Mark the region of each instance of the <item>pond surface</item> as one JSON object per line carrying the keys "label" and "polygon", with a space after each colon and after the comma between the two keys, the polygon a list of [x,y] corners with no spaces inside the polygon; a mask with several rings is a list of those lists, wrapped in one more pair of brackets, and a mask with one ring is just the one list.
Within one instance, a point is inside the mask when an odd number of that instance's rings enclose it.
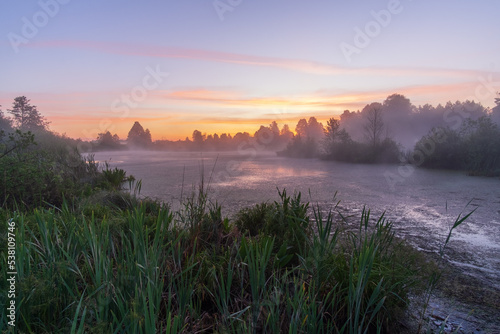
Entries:
{"label": "pond surface", "polygon": [[294,159],[278,157],[273,153],[259,153],[249,150],[240,152],[207,153],[146,151],[97,152],[94,159],[101,162],[108,161],[112,167],[122,168],[142,181],[141,194],[171,203],[174,207],[178,206],[181,198],[189,195],[204,175],[205,186],[209,186],[209,195],[222,205],[224,215],[230,216],[241,208],[265,201],[273,201],[279,198],[277,188],[286,190],[290,193],[300,191],[304,200],[320,205],[325,211],[333,207],[335,192],[342,211],[354,214],[360,213],[364,206],[371,209],[374,217],[386,211],[386,217],[392,220],[399,236],[405,237],[415,246],[428,251],[437,251],[444,242],[450,227],[460,213],[465,214],[476,209],[472,216],[453,233],[447,253],[459,256],[449,259],[472,275],[480,278],[487,284],[500,288],[500,180],[496,178],[470,177],[458,172],[414,169],[409,166],[385,165],[361,165],[309,159]]}

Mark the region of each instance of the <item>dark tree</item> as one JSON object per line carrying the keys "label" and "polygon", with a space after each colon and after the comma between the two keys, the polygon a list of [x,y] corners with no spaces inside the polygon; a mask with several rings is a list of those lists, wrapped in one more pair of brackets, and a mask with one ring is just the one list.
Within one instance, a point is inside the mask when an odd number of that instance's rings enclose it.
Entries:
{"label": "dark tree", "polygon": [[368,142],[374,147],[378,146],[382,140],[382,138],[384,131],[384,124],[382,114],[382,107],[380,103],[372,103],[364,108],[362,112],[365,116],[366,120],[364,128],[365,132],[365,136]]}
{"label": "dark tree", "polygon": [[397,116],[401,118],[405,117],[412,113],[414,108],[411,103],[410,100],[403,95],[399,94],[393,94],[388,96],[383,103],[383,107],[385,112],[390,115]]}
{"label": "dark tree", "polygon": [[491,116],[493,121],[497,123],[500,127],[500,92],[498,93],[497,93],[499,97],[495,98],[495,102],[496,106],[492,108]]}
{"label": "dark tree", "polygon": [[205,136],[198,130],[194,130],[192,136],[192,141],[194,145],[194,149],[199,150],[201,150],[202,149],[204,140],[205,140]]}
{"label": "dark tree", "polygon": [[4,116],[4,114],[0,108],[0,131],[8,132],[11,130],[12,124],[11,120],[8,118]]}
{"label": "dark tree", "polygon": [[307,138],[312,140],[316,142],[318,142],[322,140],[324,135],[324,128],[322,124],[323,123],[318,122],[316,118],[314,117],[310,117],[307,124]]}
{"label": "dark tree", "polygon": [[116,149],[120,147],[120,140],[117,134],[112,135],[108,130],[107,132],[98,134],[97,143],[98,147],[102,149],[106,148],[107,149]]}
{"label": "dark tree", "polygon": [[339,120],[333,119],[335,118],[330,118],[327,122],[327,126],[325,130],[325,138],[328,142],[332,142],[332,143],[336,142],[339,134],[340,123]]}
{"label": "dark tree", "polygon": [[128,134],[127,141],[129,145],[145,147],[150,145],[152,143],[151,136],[149,129],[144,130],[144,129],[141,124],[137,121],[136,121],[132,127]]}
{"label": "dark tree", "polygon": [[308,124],[306,120],[307,119],[300,119],[296,126],[295,131],[298,136],[303,137],[307,137],[307,132]]}
{"label": "dark tree", "polygon": [[42,130],[46,130],[49,123],[45,119],[40,113],[35,106],[30,104],[30,100],[23,96],[15,97],[12,109],[8,110],[13,116],[15,124],[20,130],[27,131]]}

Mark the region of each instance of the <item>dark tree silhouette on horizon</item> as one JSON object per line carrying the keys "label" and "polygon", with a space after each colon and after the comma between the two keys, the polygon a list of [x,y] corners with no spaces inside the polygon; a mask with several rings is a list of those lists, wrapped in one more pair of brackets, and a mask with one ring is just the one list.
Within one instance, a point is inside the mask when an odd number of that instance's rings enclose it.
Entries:
{"label": "dark tree silhouette on horizon", "polygon": [[363,109],[362,113],[366,115],[366,122],[364,127],[365,133],[367,140],[373,147],[377,147],[381,143],[384,130],[385,126],[384,125],[382,113],[382,105],[379,103],[371,103]]}
{"label": "dark tree silhouette on horizon", "polygon": [[128,134],[127,141],[129,145],[144,147],[151,145],[152,141],[151,134],[148,128],[145,131],[141,124],[137,121],[135,121],[135,122]]}
{"label": "dark tree silhouette on horizon", "polygon": [[46,130],[49,123],[45,119],[40,113],[35,106],[30,104],[30,100],[23,96],[19,96],[14,99],[13,105],[12,109],[8,110],[10,114],[12,114],[15,125],[22,131],[27,131]]}

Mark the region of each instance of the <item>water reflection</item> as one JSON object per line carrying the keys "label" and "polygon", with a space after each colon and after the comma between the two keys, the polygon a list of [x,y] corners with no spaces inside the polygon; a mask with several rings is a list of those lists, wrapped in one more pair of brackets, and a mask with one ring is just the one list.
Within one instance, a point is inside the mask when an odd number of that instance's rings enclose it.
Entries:
{"label": "water reflection", "polygon": [[[223,204],[223,214],[230,215],[242,207],[278,199],[276,188],[301,191],[305,199],[326,207],[331,206],[335,191],[345,210],[359,210],[365,205],[374,210],[375,215],[387,211],[386,216],[395,222],[395,227],[404,235],[419,235],[433,242],[436,248],[442,242],[451,224],[471,198],[475,199],[472,203],[477,210],[464,226],[460,226],[456,240],[466,244],[465,248],[475,254],[476,260],[488,267],[500,257],[500,193],[499,180],[479,177],[467,177],[463,173],[417,169],[392,191],[383,175],[387,171],[397,173],[398,166],[386,165],[361,165],[315,160],[287,159],[277,157],[273,154],[263,154],[253,157],[235,152],[211,153],[131,152],[101,152],[94,155],[98,161],[110,160],[111,167],[118,166],[143,181],[142,194],[147,196],[174,203],[179,201],[181,192],[189,191],[200,182],[200,175],[205,173],[205,182],[211,182],[211,189],[219,204]],[[493,252],[485,252],[486,248]]]}

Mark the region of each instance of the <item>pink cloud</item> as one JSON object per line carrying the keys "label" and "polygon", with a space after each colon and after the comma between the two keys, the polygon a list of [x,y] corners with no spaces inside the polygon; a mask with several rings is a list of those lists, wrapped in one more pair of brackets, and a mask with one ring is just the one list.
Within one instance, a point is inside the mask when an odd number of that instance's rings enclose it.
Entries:
{"label": "pink cloud", "polygon": [[451,77],[477,75],[484,73],[479,71],[462,69],[408,68],[385,68],[381,67],[359,68],[346,67],[325,63],[307,60],[261,56],[241,54],[229,52],[173,47],[129,44],[105,42],[56,40],[29,44],[33,47],[60,48],[75,48],[92,50],[114,54],[152,57],[194,59],[217,62],[256,66],[271,67],[318,75],[338,75],[342,74],[359,75],[380,75],[384,76],[393,75],[441,76]]}

